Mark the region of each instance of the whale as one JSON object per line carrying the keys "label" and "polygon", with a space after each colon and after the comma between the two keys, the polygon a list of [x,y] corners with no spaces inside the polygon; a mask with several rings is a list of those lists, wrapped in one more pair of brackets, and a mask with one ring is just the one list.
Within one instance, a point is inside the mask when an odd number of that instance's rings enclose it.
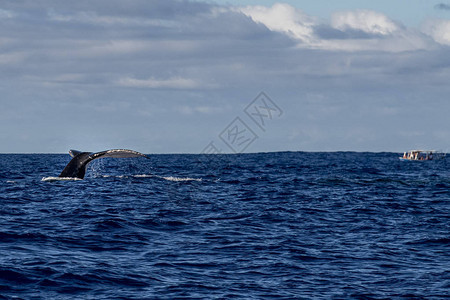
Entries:
{"label": "whale", "polygon": [[124,158],[141,157],[150,158],[144,154],[138,152],[133,150],[123,149],[112,149],[94,153],[90,152],[85,152],[74,150],[70,150],[69,153],[72,158],[70,161],[58,177],[63,178],[73,178],[84,179],[85,174],[87,165],[94,160],[100,158]]}

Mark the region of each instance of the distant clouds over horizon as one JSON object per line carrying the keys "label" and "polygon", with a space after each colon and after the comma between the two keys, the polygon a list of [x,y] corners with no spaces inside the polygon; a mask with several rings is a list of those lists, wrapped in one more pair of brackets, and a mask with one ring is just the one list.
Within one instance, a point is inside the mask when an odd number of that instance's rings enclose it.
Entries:
{"label": "distant clouds over horizon", "polygon": [[[405,148],[450,147],[450,132],[445,113],[450,107],[448,102],[450,66],[450,18],[425,18],[419,27],[411,27],[378,11],[363,8],[334,11],[327,20],[305,13],[301,8],[281,2],[269,6],[257,5],[221,5],[205,1],[85,0],[70,2],[21,0],[0,3],[0,85],[1,97],[0,126],[11,129],[0,132],[0,152],[63,152],[69,147],[88,148],[93,151],[107,147],[130,147],[145,153],[160,152],[199,152],[232,121],[259,92],[266,91],[286,113],[265,132],[258,132],[259,138],[248,151],[297,150],[401,150]],[[431,9],[448,10],[450,6],[445,3],[430,3]]]}

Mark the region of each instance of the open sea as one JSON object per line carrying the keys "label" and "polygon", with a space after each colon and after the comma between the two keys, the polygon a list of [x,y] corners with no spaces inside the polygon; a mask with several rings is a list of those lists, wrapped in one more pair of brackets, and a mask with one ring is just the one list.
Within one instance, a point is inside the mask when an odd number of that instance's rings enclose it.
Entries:
{"label": "open sea", "polygon": [[0,154],[0,299],[450,299],[450,160],[414,162],[400,161],[397,153],[362,153],[346,152],[324,153],[280,152],[271,153],[224,155],[150,155],[150,159],[140,158],[119,159],[109,158],[98,159],[89,165],[85,180],[55,181],[51,177],[58,176],[70,159],[69,154]]}

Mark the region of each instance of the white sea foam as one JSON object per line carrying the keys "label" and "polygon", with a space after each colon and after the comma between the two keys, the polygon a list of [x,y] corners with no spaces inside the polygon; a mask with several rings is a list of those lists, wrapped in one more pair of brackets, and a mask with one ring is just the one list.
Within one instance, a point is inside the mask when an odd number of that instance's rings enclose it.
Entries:
{"label": "white sea foam", "polygon": [[60,181],[74,181],[83,180],[79,178],[67,177],[44,177],[40,180],[45,182]]}
{"label": "white sea foam", "polygon": [[[150,178],[154,177],[162,179],[169,181],[177,182],[181,182],[194,181],[200,182],[203,180],[200,178],[182,177],[166,176],[162,176],[147,174],[141,174],[137,175],[118,175],[114,176],[110,175],[101,175],[96,177],[110,178],[108,177],[123,178],[133,177],[138,178]],[[45,177],[40,180],[45,182],[60,181],[74,181],[83,180],[78,178],[64,177]]]}
{"label": "white sea foam", "polygon": [[139,175],[134,175],[134,177],[139,178],[146,178],[155,177],[155,175],[146,174],[143,174]]}
{"label": "white sea foam", "polygon": [[142,174],[140,175],[134,175],[134,177],[141,178],[146,178],[155,177],[169,181],[179,182],[186,181],[196,181],[200,182],[203,180],[200,178],[182,177],[166,176],[162,176],[147,174]]}
{"label": "white sea foam", "polygon": [[184,178],[170,176],[168,177],[160,177],[162,178],[169,181],[181,182],[184,181],[196,181],[200,182],[203,180],[200,178],[192,178],[188,177]]}

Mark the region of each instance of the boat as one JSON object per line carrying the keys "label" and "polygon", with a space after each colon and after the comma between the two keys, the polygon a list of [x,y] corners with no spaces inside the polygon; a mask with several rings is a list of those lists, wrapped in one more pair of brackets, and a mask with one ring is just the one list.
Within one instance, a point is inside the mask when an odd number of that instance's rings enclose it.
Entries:
{"label": "boat", "polygon": [[437,160],[444,159],[446,155],[447,154],[441,151],[431,150],[411,150],[407,152],[404,152],[403,157],[399,157],[400,160],[415,161]]}

